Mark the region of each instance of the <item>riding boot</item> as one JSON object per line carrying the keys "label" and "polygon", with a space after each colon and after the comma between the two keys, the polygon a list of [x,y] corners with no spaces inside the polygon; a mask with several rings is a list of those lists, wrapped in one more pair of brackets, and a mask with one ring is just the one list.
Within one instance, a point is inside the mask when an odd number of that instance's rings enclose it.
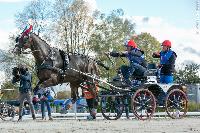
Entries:
{"label": "riding boot", "polygon": [[33,120],[37,119],[36,118],[34,113],[32,116]]}
{"label": "riding boot", "polygon": [[52,116],[49,116],[49,120],[53,121],[51,120],[53,120]]}
{"label": "riding boot", "polygon": [[46,120],[46,117],[42,115],[42,120]]}
{"label": "riding boot", "polygon": [[22,121],[22,116],[19,116],[18,121]]}

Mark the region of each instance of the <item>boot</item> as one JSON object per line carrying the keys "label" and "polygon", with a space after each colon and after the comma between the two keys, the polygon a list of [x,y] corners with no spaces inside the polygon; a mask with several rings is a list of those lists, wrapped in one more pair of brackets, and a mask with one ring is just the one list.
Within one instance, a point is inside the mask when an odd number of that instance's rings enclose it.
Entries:
{"label": "boot", "polygon": [[54,119],[50,116],[49,115],[49,120],[52,121]]}
{"label": "boot", "polygon": [[36,114],[32,115],[33,120],[37,119],[36,118],[35,115]]}
{"label": "boot", "polygon": [[21,121],[22,121],[22,116],[20,116],[19,115],[18,122]]}
{"label": "boot", "polygon": [[46,120],[47,119],[43,116],[42,115],[42,120]]}

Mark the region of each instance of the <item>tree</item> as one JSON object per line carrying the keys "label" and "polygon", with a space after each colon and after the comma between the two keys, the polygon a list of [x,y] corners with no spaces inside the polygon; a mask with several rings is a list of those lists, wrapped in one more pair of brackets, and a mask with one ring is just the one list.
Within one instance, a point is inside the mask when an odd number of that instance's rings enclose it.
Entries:
{"label": "tree", "polygon": [[[33,25],[33,31],[37,34],[43,33],[42,36],[46,38],[44,39],[50,39],[47,35],[49,32],[46,31],[50,30],[50,18],[52,18],[51,9],[51,2],[48,0],[33,0],[29,2],[22,12],[18,12],[15,16],[15,20],[17,28],[22,30],[23,29],[30,23]],[[29,22],[30,21],[32,22]]]}
{"label": "tree", "polygon": [[56,0],[55,4],[54,5],[54,22],[55,32],[57,32],[59,45],[68,53],[81,53],[86,54],[87,51],[88,53],[87,45],[89,38],[93,31],[94,33],[94,28],[93,19],[94,19],[89,11],[90,11],[88,5],[82,0]]}
{"label": "tree", "polygon": [[142,49],[145,53],[145,58],[148,63],[159,62],[159,60],[153,58],[152,56],[153,52],[161,51],[160,50],[160,45],[159,41],[149,33],[143,32],[145,33],[141,33],[140,36],[139,34],[135,40],[138,45],[139,48]]}
{"label": "tree", "polygon": [[190,84],[195,84],[200,83],[200,79],[199,75],[200,69],[200,65],[192,63],[191,64],[187,64],[184,68],[184,69],[176,71],[174,75],[175,81],[175,82],[179,83]]}
{"label": "tree", "polygon": [[12,100],[18,99],[18,92],[19,92],[17,87],[12,84],[11,81],[6,80],[2,85],[1,88],[1,93],[3,93],[2,100],[9,100],[7,99]]}
{"label": "tree", "polygon": [[[127,63],[127,61],[126,60],[122,60],[122,58],[115,58],[109,59],[103,54],[104,52],[113,51],[123,51],[124,47],[124,41],[127,37],[128,36],[134,33],[135,33],[134,28],[135,24],[130,21],[131,20],[125,19],[124,18],[124,11],[121,9],[116,9],[118,10],[114,10],[107,16],[104,14],[97,11],[94,13],[96,19],[98,20],[96,24],[95,25],[95,31],[92,35],[89,41],[90,46],[90,50],[91,49],[96,52],[100,59],[101,60],[108,66],[112,67],[112,68],[109,73],[110,73],[112,78],[115,73],[116,73],[116,69],[122,64]],[[107,76],[106,73],[106,72],[103,68],[102,70],[102,76]]]}

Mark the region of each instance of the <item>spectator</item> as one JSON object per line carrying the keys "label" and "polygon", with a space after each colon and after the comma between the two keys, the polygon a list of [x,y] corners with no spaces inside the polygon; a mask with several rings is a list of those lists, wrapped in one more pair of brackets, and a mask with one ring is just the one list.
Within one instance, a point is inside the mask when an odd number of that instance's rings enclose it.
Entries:
{"label": "spectator", "polygon": [[33,106],[31,92],[32,88],[31,84],[32,78],[31,74],[29,72],[27,67],[23,65],[21,65],[18,67],[18,71],[14,76],[12,82],[13,83],[20,82],[19,93],[19,100],[20,104],[19,109],[19,117],[18,121],[21,121],[22,119],[23,107],[25,98],[28,102],[31,110],[33,120],[37,119],[36,118],[35,115],[35,111]]}
{"label": "spectator", "polygon": [[53,91],[56,96],[56,94],[53,88],[54,87],[46,87],[48,88],[43,88],[37,89],[35,90],[39,90],[37,92],[39,99],[40,97],[41,109],[42,115],[42,119],[43,121],[46,117],[45,116],[45,105],[46,105],[48,113],[49,119],[49,120],[53,120],[51,113],[50,101],[54,100],[53,99],[53,98],[50,93],[51,89]]}

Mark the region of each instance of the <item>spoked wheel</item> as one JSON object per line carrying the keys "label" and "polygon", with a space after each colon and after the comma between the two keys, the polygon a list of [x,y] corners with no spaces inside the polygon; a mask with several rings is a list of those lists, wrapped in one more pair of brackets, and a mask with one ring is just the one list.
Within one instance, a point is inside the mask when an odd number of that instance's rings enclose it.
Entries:
{"label": "spoked wheel", "polygon": [[179,89],[175,89],[171,91],[167,94],[165,104],[165,108],[168,115],[170,117],[174,119],[179,119],[185,116],[187,112],[188,106],[187,108],[188,100],[186,94],[181,90]]}
{"label": "spoked wheel", "polygon": [[133,113],[135,116],[137,118],[141,120],[145,120],[150,119],[153,115],[155,111],[156,105],[155,98],[151,91],[150,91],[146,89],[140,89],[136,91],[132,98],[132,105]]}
{"label": "spoked wheel", "polygon": [[120,118],[122,114],[124,107],[123,101],[123,97],[121,96],[111,96],[107,95],[109,96],[102,96],[101,99],[101,109],[103,117],[107,119],[108,120],[116,120]]}

